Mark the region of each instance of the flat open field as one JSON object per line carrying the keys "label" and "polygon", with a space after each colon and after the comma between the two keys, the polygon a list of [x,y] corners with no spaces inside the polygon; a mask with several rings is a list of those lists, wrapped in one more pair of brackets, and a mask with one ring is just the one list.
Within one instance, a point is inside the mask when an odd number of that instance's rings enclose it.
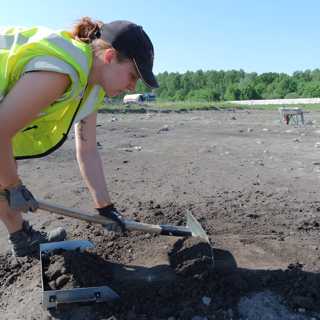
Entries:
{"label": "flat open field", "polygon": [[[184,213],[190,210],[205,229],[214,245],[216,269],[176,275],[167,254],[178,239],[133,232],[123,236],[106,234],[101,227],[39,211],[26,216],[38,228],[49,229],[61,225],[66,227],[70,239],[88,239],[96,244],[96,252],[110,264],[123,270],[130,265],[132,272],[115,273],[108,284],[123,297],[119,302],[89,306],[69,306],[47,314],[41,307],[41,290],[40,267],[38,259],[26,259],[15,263],[7,254],[7,234],[0,225],[0,318],[13,320],[24,319],[110,319],[166,319],[170,320],[187,319],[280,319],[320,319],[320,111],[306,114],[306,125],[302,127],[281,124],[278,111],[197,111],[199,112],[160,114],[98,114],[98,141],[111,195],[118,208],[126,217],[149,223],[184,224]],[[45,159],[23,161],[19,163],[20,176],[36,197],[59,204],[93,212],[91,198],[82,180],[75,159],[72,134],[63,147]],[[154,276],[154,281],[145,275]]]}

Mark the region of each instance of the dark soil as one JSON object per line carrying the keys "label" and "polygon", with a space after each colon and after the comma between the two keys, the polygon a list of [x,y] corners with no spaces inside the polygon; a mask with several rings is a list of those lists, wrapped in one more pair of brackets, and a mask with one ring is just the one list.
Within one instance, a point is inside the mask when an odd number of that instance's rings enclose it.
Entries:
{"label": "dark soil", "polygon": [[[107,284],[121,296],[121,300],[114,302],[95,306],[92,310],[95,314],[94,319],[114,316],[118,319],[165,319],[172,317],[179,319],[191,319],[196,315],[206,316],[215,315],[215,319],[236,319],[240,316],[237,307],[241,298],[262,291],[269,290],[282,296],[286,305],[292,312],[302,309],[306,310],[310,315],[320,311],[320,274],[303,271],[303,266],[298,263],[289,264],[285,270],[252,270],[238,267],[235,259],[231,252],[217,248],[213,249],[215,268],[212,268],[211,249],[208,244],[197,238],[178,238],[173,241],[167,242],[169,238],[158,236],[147,236],[143,234],[135,233],[122,237],[116,234],[104,234],[101,227],[88,225],[82,232],[81,237],[94,241],[96,245],[95,253],[111,261],[113,271],[128,265],[137,269],[128,277],[121,278],[113,277]],[[130,254],[124,255],[119,260],[119,252],[125,253],[129,247],[134,251],[142,249],[146,262],[153,255],[157,255],[160,244],[168,242],[166,249],[169,259],[169,268],[174,270],[175,277],[166,280],[162,275],[170,272],[166,266],[159,274],[153,271],[165,266],[161,265],[149,268],[143,268],[131,265]],[[148,223],[180,223],[179,212],[183,212],[188,208],[171,205],[171,212],[168,208],[169,204],[163,207],[159,204],[140,203],[140,210],[148,215]],[[201,215],[210,210],[211,204],[207,201],[202,210],[198,208],[197,213],[203,211]],[[203,297],[214,297],[208,306],[203,301]],[[160,220],[157,213],[161,208],[164,215]],[[152,280],[146,276],[150,274],[156,275]],[[141,278],[141,273],[146,275]]]}
{"label": "dark soil", "polygon": [[[304,272],[301,265],[297,264],[289,265],[286,270],[253,270],[238,268],[234,258],[230,252],[220,249],[214,249],[216,268],[212,268],[211,251],[206,244],[202,249],[203,242],[199,243],[198,239],[188,238],[190,239],[178,239],[169,251],[171,266],[175,270],[176,277],[167,281],[157,281],[157,279],[150,281],[146,278],[137,277],[132,272],[132,278],[123,280],[115,277],[111,279],[109,273],[109,280],[106,284],[112,288],[121,296],[121,300],[110,303],[96,304],[91,310],[94,314],[94,319],[103,319],[114,316],[118,319],[167,319],[171,317],[178,319],[191,319],[196,315],[206,316],[210,319],[237,319],[239,315],[237,307],[241,298],[267,289],[282,296],[288,308],[294,311],[303,308],[310,314],[320,311],[320,275],[316,273]],[[98,251],[105,247],[104,256],[110,254],[108,261],[112,260],[113,254],[123,250],[130,238],[116,237],[111,246],[109,236],[102,236],[97,243]],[[89,268],[87,272],[94,280],[100,277],[90,270],[95,270],[95,266]],[[71,312],[69,306],[57,312],[53,311],[54,315]],[[90,233],[99,233],[99,227],[92,226],[87,229]],[[204,297],[214,297],[208,306],[203,301]],[[151,244],[160,239],[157,235],[147,240]],[[112,263],[114,268],[123,267],[116,263]],[[87,260],[92,260],[90,255],[84,256]],[[86,262],[78,260],[80,270],[81,264]],[[134,248],[137,243],[133,240],[132,247]],[[141,242],[144,236],[139,234]],[[204,259],[200,251],[206,254]],[[149,249],[155,251],[156,247]],[[88,279],[88,283],[93,280]],[[209,317],[214,314],[214,318]]]}

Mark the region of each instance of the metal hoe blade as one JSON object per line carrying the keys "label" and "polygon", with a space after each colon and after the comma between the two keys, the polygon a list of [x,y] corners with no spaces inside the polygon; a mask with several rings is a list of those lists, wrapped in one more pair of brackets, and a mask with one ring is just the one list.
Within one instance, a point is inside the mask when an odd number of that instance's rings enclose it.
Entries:
{"label": "metal hoe blade", "polygon": [[187,226],[190,230],[191,231],[193,236],[202,238],[203,239],[209,243],[209,239],[206,233],[199,222],[197,220],[192,214],[189,210],[186,215],[187,219]]}
{"label": "metal hoe blade", "polygon": [[199,237],[206,241],[209,244],[211,252],[212,264],[214,268],[214,256],[213,247],[210,242],[209,238],[207,234],[204,230],[201,225],[197,220],[192,214],[189,210],[186,215],[187,221],[187,228],[192,232],[192,236],[197,237]]}

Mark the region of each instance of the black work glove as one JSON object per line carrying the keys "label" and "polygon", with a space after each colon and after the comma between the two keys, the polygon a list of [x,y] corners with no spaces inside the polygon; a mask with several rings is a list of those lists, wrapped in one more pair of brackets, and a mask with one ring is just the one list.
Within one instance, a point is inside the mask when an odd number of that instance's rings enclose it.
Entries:
{"label": "black work glove", "polygon": [[103,216],[112,220],[117,223],[112,223],[109,225],[105,225],[106,229],[110,231],[112,231],[119,232],[119,228],[122,233],[124,233],[126,229],[123,216],[117,211],[113,204],[109,205],[102,208],[97,208],[98,213]]}
{"label": "black work glove", "polygon": [[13,186],[8,187],[5,189],[6,197],[7,200],[10,208],[14,210],[23,211],[21,212],[26,212],[30,211],[33,212],[37,210],[39,205],[35,199],[30,191],[23,185],[21,181],[19,183]]}

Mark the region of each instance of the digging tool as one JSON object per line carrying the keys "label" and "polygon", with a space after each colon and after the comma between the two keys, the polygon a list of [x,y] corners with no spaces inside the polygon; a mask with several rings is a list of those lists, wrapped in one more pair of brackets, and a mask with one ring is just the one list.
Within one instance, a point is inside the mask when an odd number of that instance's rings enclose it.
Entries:
{"label": "digging tool", "polygon": [[[191,212],[187,212],[186,216],[187,220],[187,225],[185,226],[159,225],[149,224],[137,222],[133,220],[124,219],[125,228],[130,231],[140,231],[148,233],[152,233],[169,236],[182,237],[197,237],[201,238],[206,242],[210,244],[209,239],[206,233],[200,224],[192,214]],[[109,225],[115,222],[103,216],[97,215],[90,215],[81,211],[77,209],[73,209],[67,208],[62,206],[49,203],[41,200],[37,200],[39,205],[39,209],[65,216],[85,221],[92,223],[100,224],[104,226]]]}

